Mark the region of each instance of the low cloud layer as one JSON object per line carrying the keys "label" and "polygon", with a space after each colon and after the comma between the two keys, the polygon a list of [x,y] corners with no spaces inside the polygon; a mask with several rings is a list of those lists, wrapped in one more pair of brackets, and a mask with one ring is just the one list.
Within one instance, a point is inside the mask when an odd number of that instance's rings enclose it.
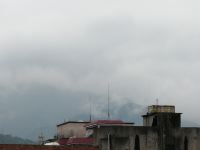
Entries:
{"label": "low cloud layer", "polygon": [[[199,12],[199,2],[195,1],[167,1],[163,2],[156,0],[150,1],[94,1],[90,0],[82,1],[62,1],[49,0],[40,1],[22,0],[18,1],[8,0],[4,0],[0,2],[0,16],[1,20],[0,29],[0,120],[0,131],[26,137],[33,137],[47,126],[54,126],[65,119],[85,119],[89,112],[88,97],[92,96],[93,109],[94,117],[99,118],[107,117],[104,113],[106,105],[107,93],[107,84],[110,83],[111,89],[111,101],[113,104],[113,117],[122,117],[122,113],[126,119],[129,114],[124,113],[123,108],[127,110],[127,104],[137,103],[144,106],[155,104],[155,99],[159,99],[159,104],[169,104],[176,105],[177,111],[184,113],[184,119],[200,123],[200,118],[197,114],[199,111],[200,70],[199,72],[200,63],[199,59],[200,55],[199,48],[200,31]],[[136,113],[136,108],[133,108],[132,114]]]}

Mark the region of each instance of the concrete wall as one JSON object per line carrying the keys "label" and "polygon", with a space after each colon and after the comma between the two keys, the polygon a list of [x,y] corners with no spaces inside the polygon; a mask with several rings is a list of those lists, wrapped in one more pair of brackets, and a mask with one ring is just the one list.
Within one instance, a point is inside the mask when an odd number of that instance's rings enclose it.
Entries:
{"label": "concrete wall", "polygon": [[[141,150],[199,150],[200,148],[200,128],[175,128],[170,130],[166,130],[170,133],[165,134],[165,133],[160,132],[159,128],[147,127],[122,127],[124,126],[118,127],[113,126],[111,127],[103,127],[97,128],[95,132],[94,130],[94,135],[96,139],[96,141],[95,145],[98,145],[101,150],[108,150],[108,134],[110,134],[110,150],[135,150],[135,144],[136,146],[135,140],[137,135],[139,137],[140,149]],[[184,142],[187,141],[187,144]],[[186,144],[187,148],[185,149]],[[163,137],[163,142],[162,140]]]}
{"label": "concrete wall", "polygon": [[[137,135],[138,136],[140,145],[140,150],[199,150],[200,148],[200,128],[177,128],[169,130],[166,131],[170,132],[166,134],[159,131],[159,128],[147,127],[122,127],[124,126],[118,127],[113,126],[111,127],[103,127],[97,128],[94,132],[94,136],[96,139],[95,145],[97,146],[98,145],[101,150],[108,150],[108,134],[111,135],[110,138],[110,150],[135,150],[135,144],[136,146],[135,140]],[[185,145],[187,145],[188,149],[185,149]],[[187,140],[187,144],[185,143]]]}
{"label": "concrete wall", "polygon": [[188,145],[188,150],[199,150],[200,148],[200,128],[179,128],[181,129],[177,129],[175,133],[176,145],[176,150],[184,150],[185,140],[186,139],[187,139]]}
{"label": "concrete wall", "polygon": [[66,138],[74,136],[79,137],[84,137],[86,133],[86,130],[84,126],[87,124],[85,123],[81,123],[82,122],[78,123],[68,123],[57,127],[58,138],[59,137],[64,137]]}
{"label": "concrete wall", "polygon": [[143,126],[152,126],[154,116],[149,116],[147,117],[143,117]]}
{"label": "concrete wall", "polygon": [[32,145],[23,145],[7,144],[0,144],[0,150],[98,150],[98,148],[97,147],[87,146],[77,146],[71,147],[67,146],[69,147],[63,146],[48,146]]}
{"label": "concrete wall", "polygon": [[94,132],[94,136],[96,139],[96,143],[94,144],[99,146],[101,150],[107,150],[108,148],[108,134],[112,135],[111,136],[111,140],[110,144],[111,149],[109,150],[134,150],[135,144],[135,140],[137,135],[139,137],[140,149],[141,150],[159,150],[157,129],[156,128],[148,127],[138,127],[134,126],[134,127],[112,126],[113,127],[104,127],[96,128],[96,130]]}

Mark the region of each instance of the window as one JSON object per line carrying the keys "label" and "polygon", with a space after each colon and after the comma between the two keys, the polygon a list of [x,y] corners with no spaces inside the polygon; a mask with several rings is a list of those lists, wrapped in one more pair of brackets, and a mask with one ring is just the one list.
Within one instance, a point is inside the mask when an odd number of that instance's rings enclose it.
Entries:
{"label": "window", "polygon": [[157,117],[156,115],[153,119],[152,125],[153,127],[157,126]]}
{"label": "window", "polygon": [[175,145],[171,144],[167,144],[166,146],[165,144],[165,150],[175,150]]}
{"label": "window", "polygon": [[184,150],[188,150],[188,140],[186,136],[185,135],[184,142]]}
{"label": "window", "polygon": [[135,143],[134,150],[140,150],[140,143],[139,136],[137,134],[135,138]]}

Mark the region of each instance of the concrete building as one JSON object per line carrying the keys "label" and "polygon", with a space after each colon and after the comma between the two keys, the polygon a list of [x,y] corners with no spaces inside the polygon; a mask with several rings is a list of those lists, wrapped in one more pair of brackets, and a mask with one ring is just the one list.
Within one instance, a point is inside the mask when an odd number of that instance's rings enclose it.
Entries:
{"label": "concrete building", "polygon": [[79,122],[73,121],[67,122],[57,125],[58,135],[58,137],[57,142],[61,145],[93,145],[95,139],[93,137],[93,130],[86,130],[86,126],[91,127],[102,125],[111,125],[113,126],[118,125],[133,126],[133,123],[124,122],[120,120],[96,120],[98,121],[88,122]]}
{"label": "concrete building", "polygon": [[135,126],[129,124],[123,123],[117,123],[113,124],[112,122],[107,124],[103,123],[95,123],[86,125],[86,129],[91,133],[91,137],[95,138],[94,146],[98,146],[100,150],[200,150],[200,128],[185,128],[181,127],[181,113],[175,113],[175,106],[161,105],[153,105],[148,107],[148,111],[143,117],[143,126]]}
{"label": "concrete building", "polygon": [[57,134],[59,139],[62,138],[78,137],[85,137],[86,133],[86,130],[85,125],[89,123],[90,122],[80,121],[67,121],[69,122],[65,122],[61,124],[57,125]]}

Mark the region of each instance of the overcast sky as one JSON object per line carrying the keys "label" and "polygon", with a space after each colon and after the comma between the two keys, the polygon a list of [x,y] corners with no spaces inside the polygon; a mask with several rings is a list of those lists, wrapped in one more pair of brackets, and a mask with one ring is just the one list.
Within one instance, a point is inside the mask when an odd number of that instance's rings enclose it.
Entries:
{"label": "overcast sky", "polygon": [[102,115],[101,111],[106,104],[107,84],[110,83],[110,89],[111,101],[117,108],[131,102],[145,106],[157,103],[155,98],[159,98],[159,104],[165,104],[176,105],[177,111],[184,113],[182,118],[199,123],[200,123],[199,109],[200,87],[200,12],[199,8],[200,2],[195,0],[85,0],[2,0],[0,2],[0,131],[26,137],[30,136],[30,130],[34,130],[29,126],[34,126],[37,130],[50,125],[54,126],[59,122],[65,119],[73,119],[83,113],[87,114],[89,109],[88,96],[92,96],[93,110],[94,116]]}

